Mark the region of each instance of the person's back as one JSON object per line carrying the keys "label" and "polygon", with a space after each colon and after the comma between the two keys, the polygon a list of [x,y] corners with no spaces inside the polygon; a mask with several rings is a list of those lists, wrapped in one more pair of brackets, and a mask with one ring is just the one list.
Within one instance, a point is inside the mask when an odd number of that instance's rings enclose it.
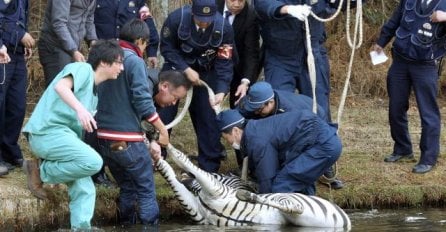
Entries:
{"label": "person's back", "polygon": [[136,214],[142,224],[158,224],[159,208],[156,199],[155,185],[153,176],[152,159],[156,160],[153,146],[160,147],[155,141],[151,141],[151,150],[147,149],[145,142],[145,136],[141,127],[141,121],[145,120],[154,125],[161,135],[167,134],[167,130],[162,131],[164,126],[158,116],[149,88],[153,89],[154,86],[149,84],[149,79],[146,65],[143,58],[143,52],[148,44],[149,36],[149,30],[146,24],[141,19],[132,19],[124,25],[120,33],[120,45],[124,50],[124,71],[116,81],[103,83],[98,89],[99,104],[96,116],[98,123],[97,137],[100,151],[120,189],[119,200],[119,223],[124,224],[136,224]]}

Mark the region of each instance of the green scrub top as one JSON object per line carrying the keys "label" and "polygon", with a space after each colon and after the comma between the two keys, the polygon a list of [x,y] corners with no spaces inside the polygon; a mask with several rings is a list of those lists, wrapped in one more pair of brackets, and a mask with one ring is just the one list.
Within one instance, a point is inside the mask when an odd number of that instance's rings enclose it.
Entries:
{"label": "green scrub top", "polygon": [[82,62],[76,62],[66,65],[64,68],[55,78],[47,88],[41,97],[32,114],[29,120],[23,129],[23,132],[38,135],[43,135],[65,131],[69,133],[75,132],[79,138],[81,138],[83,129],[77,117],[77,113],[68,105],[63,101],[54,89],[55,84],[60,80],[71,74],[74,82],[73,91],[75,96],[88,111],[93,115],[95,113],[98,100],[96,95],[94,92],[94,72],[90,64]]}

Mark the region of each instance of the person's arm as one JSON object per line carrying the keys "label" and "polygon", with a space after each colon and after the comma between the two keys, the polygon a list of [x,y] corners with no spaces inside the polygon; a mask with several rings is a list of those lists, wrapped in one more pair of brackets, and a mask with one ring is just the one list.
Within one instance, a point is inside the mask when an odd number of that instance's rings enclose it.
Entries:
{"label": "person's arm", "polygon": [[287,14],[286,10],[287,9],[283,7],[287,5],[283,2],[276,0],[253,0],[253,4],[257,13],[259,14],[260,18],[264,19],[273,18],[280,18]]}
{"label": "person's arm", "polygon": [[158,142],[163,146],[166,146],[169,142],[167,130],[158,115],[154,104],[154,100],[148,89],[152,89],[156,87],[149,83],[147,69],[143,60],[135,55],[127,57],[124,64],[127,71],[125,76],[129,85],[131,100],[136,111],[142,118],[146,120],[150,123],[159,131],[160,135]]}
{"label": "person's arm", "polygon": [[377,52],[381,52],[384,47],[388,44],[395,35],[396,30],[397,30],[400,25],[400,21],[402,17],[403,13],[404,5],[405,1],[400,1],[400,2],[399,6],[395,9],[391,17],[383,26],[379,37],[374,48]]}
{"label": "person's arm", "polygon": [[431,16],[431,18],[430,16],[432,22],[446,22],[446,13],[445,11],[437,10],[438,11],[434,11],[434,12]]}
{"label": "person's arm", "polygon": [[[218,49],[217,56],[215,59],[214,68],[216,73],[217,83],[215,90],[216,96],[216,100],[213,104],[218,104],[222,101],[225,94],[229,92],[230,84],[233,77],[233,65],[234,65],[232,57],[232,50],[235,47],[233,30],[231,25],[225,24],[223,35],[223,40]],[[225,48],[227,47],[232,47],[232,49]]]}
{"label": "person's arm", "polygon": [[61,79],[55,84],[54,89],[63,101],[74,110],[77,114],[78,119],[84,129],[89,132],[93,132],[93,129],[97,129],[97,125],[95,119],[87,109],[83,106],[81,102],[77,99],[72,90],[74,86],[73,76],[69,75]]}
{"label": "person's arm", "polygon": [[280,167],[278,157],[278,153],[276,149],[272,145],[269,141],[265,141],[266,137],[256,136],[249,136],[249,139],[247,136],[245,139],[250,141],[249,144],[251,144],[247,148],[247,152],[254,162],[254,171],[256,175],[259,186],[259,193],[272,193],[272,185],[274,178],[279,170]]}
{"label": "person's arm", "polygon": [[94,22],[94,13],[96,6],[96,0],[92,0],[88,8],[87,16],[85,26],[86,32],[85,39],[89,44],[93,44],[98,38],[96,32],[96,28]]}
{"label": "person's arm", "polygon": [[78,47],[73,38],[68,28],[68,23],[70,15],[71,1],[69,0],[59,0],[55,1],[52,1],[52,6],[50,20],[51,18],[51,24],[57,36],[59,41],[61,41],[61,45],[64,50],[73,54],[77,51]]}
{"label": "person's arm", "polygon": [[[181,55],[180,50],[179,44],[178,40],[179,40],[177,33],[178,29],[178,22],[172,22],[170,14],[165,21],[161,30],[160,51],[165,60],[170,63],[174,66],[176,70],[184,72],[189,66],[185,61]],[[173,14],[177,12],[173,12]]]}
{"label": "person's arm", "polygon": [[238,100],[234,104],[238,104],[241,98],[245,96],[250,84],[256,82],[258,78],[258,70],[260,66],[260,40],[259,27],[255,11],[251,6],[247,6],[247,10],[246,31],[243,42],[243,61],[239,61],[244,64],[242,72],[242,76],[243,78],[236,91],[235,96],[238,96]]}
{"label": "person's arm", "polygon": [[7,51],[7,48],[2,44],[0,47],[0,64],[3,64],[11,62],[9,61],[11,60]]}

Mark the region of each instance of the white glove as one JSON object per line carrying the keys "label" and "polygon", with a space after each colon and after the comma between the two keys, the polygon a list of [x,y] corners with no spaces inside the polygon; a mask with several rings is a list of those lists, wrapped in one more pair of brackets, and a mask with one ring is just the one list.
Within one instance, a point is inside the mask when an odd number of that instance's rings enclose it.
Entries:
{"label": "white glove", "polygon": [[305,5],[291,5],[287,7],[288,14],[289,14],[294,17],[300,20],[300,21],[304,21],[306,17],[310,14],[311,10],[311,6]]}

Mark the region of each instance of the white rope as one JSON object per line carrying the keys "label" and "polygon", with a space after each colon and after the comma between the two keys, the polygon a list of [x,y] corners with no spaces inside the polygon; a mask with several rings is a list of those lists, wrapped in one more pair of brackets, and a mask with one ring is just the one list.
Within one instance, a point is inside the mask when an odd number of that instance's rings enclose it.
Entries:
{"label": "white rope", "polygon": [[309,74],[311,84],[313,99],[312,111],[316,114],[317,114],[316,83],[316,71],[313,53],[311,43],[311,38],[309,25],[308,20],[306,17],[304,23],[305,21],[306,39],[306,46],[308,55],[307,56],[307,63]]}
{"label": "white rope", "polygon": [[[351,76],[351,71],[353,63],[354,58],[355,50],[359,48],[362,44],[363,39],[362,0],[357,0],[355,24],[354,29],[354,36],[353,43],[351,39],[350,28],[350,24],[351,12],[350,14],[351,5],[349,0],[347,0],[346,19],[346,27],[347,41],[349,46],[352,50],[345,84],[341,98],[341,101],[338,110],[337,120],[338,126],[338,131],[340,127],[340,123],[344,107]],[[317,107],[316,93],[315,95],[316,85],[316,75],[314,59],[312,52],[311,43],[311,35],[307,18],[306,17],[305,22],[307,49],[307,62],[310,80],[312,89],[313,99],[313,112],[317,113],[317,109],[314,108]],[[335,13],[330,17],[325,19],[319,17],[312,12],[309,14],[317,20],[323,22],[327,22],[332,20],[337,17],[342,8],[344,0],[340,0],[338,7]],[[359,41],[357,41],[358,28],[359,26]]]}
{"label": "white rope", "polygon": [[[189,108],[192,99],[193,91],[193,87],[188,90],[186,98],[185,103],[182,110],[174,120],[167,125],[166,124],[166,129],[170,129],[177,125],[184,117],[186,114]],[[215,100],[215,95],[213,91],[206,82],[202,81],[200,81],[200,85],[206,88],[208,92],[209,98],[210,101],[214,102]],[[216,113],[217,114],[221,112],[221,104],[219,104],[212,107]]]}
{"label": "white rope", "polygon": [[[209,101],[211,102],[215,102],[215,96],[214,92],[209,86],[206,82],[202,81],[200,81],[200,85],[204,86],[207,89],[209,97]],[[218,104],[213,106],[212,107],[213,109],[218,115],[221,111],[221,103]]]}
{"label": "white rope", "polygon": [[[352,50],[350,57],[347,75],[343,91],[341,97],[340,106],[339,104],[337,119],[338,127],[338,131],[339,129],[341,124],[341,120],[344,108],[349,85],[350,83],[351,74],[353,62],[354,60],[355,50],[359,48],[362,42],[362,31],[363,33],[362,26],[362,0],[357,0],[356,19],[354,29],[354,34],[353,43],[349,43],[349,45]],[[360,35],[359,38],[360,36],[358,43],[357,41],[358,29],[360,34]],[[350,9],[350,2],[348,2],[347,7],[348,12]],[[347,25],[347,28],[349,28],[349,25]]]}
{"label": "white rope", "polygon": [[348,45],[349,43],[350,48],[358,49],[362,44],[363,38],[363,27],[362,12],[363,14],[362,7],[362,0],[357,0],[357,6],[355,22],[355,32],[354,36],[358,35],[357,34],[357,25],[359,21],[359,40],[357,45],[355,40],[353,43],[351,39],[350,28],[350,23],[351,15],[350,10],[351,6],[350,5],[350,1],[348,1],[347,6],[346,28],[347,39]]}
{"label": "white rope", "polygon": [[[316,115],[317,113],[317,107],[316,86],[316,71],[313,52],[312,53],[311,38],[311,34],[308,21],[308,18],[305,18],[304,24],[305,22],[306,37],[307,59],[307,63],[309,75],[312,91],[313,101],[312,110]],[[338,16],[338,15],[341,11],[344,0],[340,0],[340,2],[336,11],[331,17],[325,19],[318,16],[313,12],[311,10],[310,15],[313,17],[317,20],[323,22],[327,22],[332,20]]]}
{"label": "white rope", "polygon": [[[354,34],[353,43],[351,42],[350,25],[350,0],[347,0],[346,31],[348,44],[352,51],[350,58],[347,74],[346,80],[341,98],[340,104],[338,110],[337,121],[339,130],[347,93],[348,88],[350,81],[352,67],[354,58],[355,50],[361,46],[363,40],[362,7],[362,0],[357,0],[356,18],[354,29],[355,27]],[[306,17],[305,22],[307,49],[308,56],[307,57],[307,63],[309,72],[310,80],[312,86],[313,102],[313,113],[318,111],[314,109],[317,105],[315,90],[316,88],[316,78],[314,58],[312,53],[311,42],[311,38],[309,26],[307,18]],[[310,13],[312,17],[319,21],[323,22],[327,22],[332,20],[337,17],[337,16],[341,10],[344,0],[340,0],[339,6],[334,14],[330,17],[326,19],[321,18],[312,12]],[[329,182],[333,181],[336,177],[337,171],[337,164],[335,163],[333,170],[335,174],[333,178],[327,179],[324,175],[319,179],[323,181]],[[358,26],[359,28],[360,37],[358,44],[357,42]]]}
{"label": "white rope", "polygon": [[192,99],[193,91],[193,87],[192,87],[187,91],[187,95],[186,98],[185,103],[182,110],[174,120],[164,127],[166,127],[166,129],[170,129],[177,125],[184,117],[186,114],[190,105]]}

